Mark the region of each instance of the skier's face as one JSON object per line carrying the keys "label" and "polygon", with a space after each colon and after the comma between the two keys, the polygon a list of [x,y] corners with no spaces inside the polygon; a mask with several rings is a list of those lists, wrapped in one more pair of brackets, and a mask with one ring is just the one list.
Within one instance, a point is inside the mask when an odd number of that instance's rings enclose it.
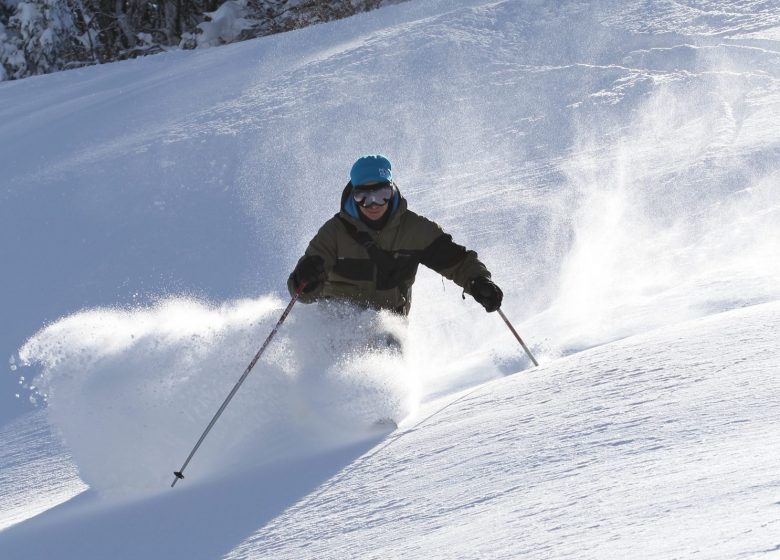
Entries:
{"label": "skier's face", "polygon": [[358,206],[360,212],[370,220],[375,221],[381,219],[388,210],[389,205],[386,201],[386,203],[382,205],[373,205],[369,207]]}
{"label": "skier's face", "polygon": [[375,221],[381,219],[387,211],[389,206],[389,202],[393,195],[394,189],[392,183],[388,182],[365,183],[354,189],[352,195],[360,210],[360,212],[370,220]]}

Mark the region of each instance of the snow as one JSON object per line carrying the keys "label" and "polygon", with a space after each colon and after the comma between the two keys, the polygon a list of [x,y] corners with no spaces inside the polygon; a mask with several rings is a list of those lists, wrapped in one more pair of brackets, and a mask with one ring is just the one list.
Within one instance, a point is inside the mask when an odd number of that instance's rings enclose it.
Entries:
{"label": "snow", "polygon": [[[273,327],[283,306],[277,299],[240,301],[213,309],[194,301],[168,300],[148,310],[96,310],[75,314],[52,324],[30,339],[20,351],[22,362],[41,362],[45,370],[34,396],[48,401],[47,416],[68,443],[82,480],[105,498],[135,497],[158,490],[171,481],[171,456],[181,462],[256,351],[259,342]],[[299,308],[256,368],[263,371],[253,383],[248,383],[215,429],[211,439],[186,474],[195,479],[224,475],[227,469],[273,462],[363,439],[377,420],[387,418],[403,419],[414,411],[418,392],[412,372],[399,353],[376,350],[379,333],[395,332],[402,339],[404,330],[398,318],[349,310],[347,323],[341,306]]]}
{"label": "snow", "polygon": [[[226,558],[377,558],[398,557],[473,558],[555,557],[560,558],[673,558],[703,554],[708,557],[730,558],[758,552],[776,543],[779,530],[776,421],[780,415],[780,400],[764,393],[777,394],[780,359],[772,347],[780,333],[780,305],[773,303],[662,329],[585,352],[471,390],[448,408],[432,407],[424,425],[394,435],[243,542]],[[722,345],[724,337],[752,341],[749,345]],[[718,518],[717,531],[709,524]]]}
{"label": "snow", "polygon": [[[182,51],[0,84],[0,260],[2,264],[0,348],[10,368],[0,380],[0,558],[364,558],[771,557],[778,554],[778,325],[780,293],[780,167],[780,56],[778,11],[761,2],[507,2],[463,0],[406,3],[293,32],[213,49]],[[477,250],[506,294],[503,308],[542,364],[534,369],[503,323],[431,272],[420,271],[408,328],[390,317],[298,304],[175,488],[169,483],[187,454],[286,306],[285,278],[320,223],[333,214],[354,158],[377,151],[388,155],[411,208],[439,222],[457,241]],[[365,349],[388,330],[402,338],[404,353]],[[371,425],[384,416],[401,421],[391,435]]]}
{"label": "snow", "polygon": [[199,47],[215,46],[237,40],[242,31],[251,27],[251,21],[245,18],[246,12],[246,6],[233,0],[229,0],[220,6],[216,11],[208,13],[209,21],[199,24],[202,33],[197,36],[197,42]]}
{"label": "snow", "polygon": [[0,531],[50,509],[86,490],[87,486],[79,479],[77,470],[68,451],[50,431],[44,411],[37,411],[24,416],[3,426],[0,430],[0,441],[4,442],[0,456],[0,487],[3,491],[0,500],[0,509],[3,513],[0,523]]}

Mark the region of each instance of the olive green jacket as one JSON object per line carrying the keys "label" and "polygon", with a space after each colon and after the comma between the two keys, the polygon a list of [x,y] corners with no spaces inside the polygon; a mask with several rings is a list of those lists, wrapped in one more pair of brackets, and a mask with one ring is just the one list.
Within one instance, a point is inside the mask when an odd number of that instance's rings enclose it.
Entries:
{"label": "olive green jacket", "polygon": [[[300,301],[307,303],[326,298],[348,300],[365,307],[390,310],[407,315],[411,304],[411,287],[415,280],[418,265],[423,264],[459,285],[469,294],[469,281],[477,277],[490,277],[490,273],[475,252],[453,242],[451,236],[443,231],[439,225],[407,209],[406,200],[398,194],[391,203],[393,213],[384,227],[376,232],[347,211],[346,206],[352,186],[348,184],[342,197],[342,210],[321,227],[306,249],[305,256],[318,256],[323,259],[326,279],[309,292],[301,294]],[[396,265],[394,271],[378,265],[369,255],[367,249],[354,238],[342,220],[352,224],[358,231],[367,233],[375,244],[390,255]],[[287,284],[291,295],[296,293],[292,274]]]}

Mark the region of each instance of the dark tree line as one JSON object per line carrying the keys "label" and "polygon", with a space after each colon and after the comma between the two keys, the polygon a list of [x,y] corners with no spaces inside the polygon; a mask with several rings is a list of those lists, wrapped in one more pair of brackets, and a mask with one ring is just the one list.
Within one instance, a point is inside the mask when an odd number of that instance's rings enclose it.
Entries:
{"label": "dark tree line", "polygon": [[100,64],[159,52],[172,48],[192,48],[232,42],[285,31],[345,17],[401,0],[334,0],[326,2],[311,0],[51,0],[0,0],[0,80],[14,79],[87,65]]}

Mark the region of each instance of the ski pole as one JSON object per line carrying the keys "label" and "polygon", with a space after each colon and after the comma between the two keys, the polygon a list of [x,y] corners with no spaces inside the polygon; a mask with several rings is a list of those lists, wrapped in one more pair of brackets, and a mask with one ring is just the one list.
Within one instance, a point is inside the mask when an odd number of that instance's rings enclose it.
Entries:
{"label": "ski pole", "polygon": [[529,349],[524,342],[501,309],[499,308],[497,311],[512,333],[521,345],[524,350],[527,354],[535,366],[539,365],[537,361],[531,353]]}
{"label": "ski pole", "polygon": [[271,332],[263,344],[224,401],[200,437],[179,471],[174,472],[175,477],[170,487],[174,487],[177,481],[184,478],[183,472],[206,437],[230,402],[257,362],[289,314],[293,306],[302,292],[306,284],[302,283],[299,287]]}

